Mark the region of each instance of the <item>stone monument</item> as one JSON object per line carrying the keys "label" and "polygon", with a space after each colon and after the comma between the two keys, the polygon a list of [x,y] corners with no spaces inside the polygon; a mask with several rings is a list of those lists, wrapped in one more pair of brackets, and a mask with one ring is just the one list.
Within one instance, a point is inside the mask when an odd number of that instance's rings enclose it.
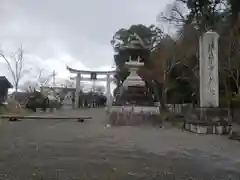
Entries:
{"label": "stone monument", "polygon": [[229,134],[231,127],[228,120],[228,110],[223,108],[219,108],[219,79],[218,56],[218,43],[219,35],[215,32],[209,31],[205,33],[200,37],[199,44],[199,51],[200,57],[199,61],[200,69],[200,108],[196,109],[194,113],[197,117],[191,117],[185,124],[185,129],[195,133],[204,134]]}
{"label": "stone monument", "polygon": [[203,108],[211,108],[215,107],[215,108],[219,107],[219,83],[218,56],[218,40],[219,36],[216,32],[208,31],[201,37],[200,38],[199,42],[200,62],[200,107]]}

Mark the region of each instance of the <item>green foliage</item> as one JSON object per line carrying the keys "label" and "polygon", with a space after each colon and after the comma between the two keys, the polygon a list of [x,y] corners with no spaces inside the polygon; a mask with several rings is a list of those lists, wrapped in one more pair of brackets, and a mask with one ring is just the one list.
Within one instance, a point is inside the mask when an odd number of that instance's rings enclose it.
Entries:
{"label": "green foliage", "polygon": [[143,41],[144,45],[149,46],[147,45],[151,45],[154,41],[158,40],[155,38],[157,32],[158,32],[156,27],[154,26],[147,27],[141,24],[137,24],[139,25],[133,25],[128,29],[123,29],[123,28],[119,30],[115,33],[111,42],[112,45],[114,49],[114,51],[118,54],[114,55],[114,60],[116,65],[119,70],[115,76],[117,80],[117,84],[119,84],[127,77],[129,73],[127,69],[124,66],[125,62],[129,59],[129,52],[125,51],[120,51],[120,47],[122,46],[126,46],[133,35],[133,34],[137,34]]}
{"label": "green foliage", "polygon": [[[162,85],[158,89],[159,95],[162,101],[164,98],[164,93],[168,93],[171,98],[176,102],[194,100],[193,97],[199,99],[199,37],[206,31],[210,29],[216,31],[220,35],[219,42],[219,76],[221,96],[226,96],[226,91],[231,94],[240,92],[240,65],[239,61],[240,55],[239,51],[240,47],[240,21],[239,17],[240,7],[240,0],[175,0],[172,7],[169,17],[162,18],[170,24],[175,22],[179,32],[177,38],[164,34],[160,29],[153,25],[148,27],[141,24],[133,25],[128,29],[121,29],[116,32],[111,42],[115,50],[118,54],[114,57],[116,65],[119,70],[115,76],[118,80],[118,86],[129,75],[124,65],[129,55],[119,52],[121,45],[125,45],[128,43],[132,33],[136,33],[143,40],[144,44],[152,46],[150,57],[150,61],[145,62],[145,67],[140,70],[139,74],[150,84],[154,81]],[[220,97],[220,102],[221,106],[228,106],[230,100],[233,106],[240,104],[240,98],[235,97],[232,99]],[[180,6],[187,7],[183,13]],[[182,22],[180,27],[179,24],[180,20]],[[175,2],[178,2],[177,7]]]}
{"label": "green foliage", "polygon": [[233,108],[234,107],[240,107],[240,95],[233,97],[231,103]]}
{"label": "green foliage", "polygon": [[220,107],[225,108],[227,108],[229,106],[228,101],[228,97],[227,99],[224,95],[224,98],[222,95],[219,99],[219,103]]}
{"label": "green foliage", "polygon": [[240,106],[240,97],[239,95],[234,97],[229,98],[225,96],[220,96],[219,101],[220,107],[229,108],[227,107],[235,108],[239,108]]}
{"label": "green foliage", "polygon": [[31,109],[34,111],[36,111],[36,108],[48,108],[49,106],[49,102],[48,104],[47,98],[43,93],[36,91],[34,91],[32,96],[29,97],[26,104],[26,108]]}
{"label": "green foliage", "polygon": [[4,105],[0,105],[0,114],[24,114],[28,113],[28,111],[20,106],[18,102],[14,101],[9,101],[8,104]]}
{"label": "green foliage", "polygon": [[216,10],[217,12],[218,5],[222,2],[219,0],[189,0],[185,1],[181,1],[185,3],[190,11],[187,17],[188,23],[195,23],[197,28],[202,32],[206,31],[209,29],[210,29],[214,28],[215,24]]}
{"label": "green foliage", "polygon": [[0,114],[3,114],[7,112],[5,105],[0,105]]}
{"label": "green foliage", "polygon": [[231,13],[232,24],[234,24],[239,20],[240,6],[240,1],[238,0],[228,0],[228,2],[230,6],[231,10],[230,9]]}
{"label": "green foliage", "polygon": [[153,29],[154,26],[153,25],[149,27],[145,27],[147,26],[141,24],[137,25],[133,25],[127,30],[130,32],[135,33],[141,38],[142,38],[145,44],[148,45],[150,44],[151,45],[155,36],[156,35],[154,30]]}
{"label": "green foliage", "polygon": [[129,41],[133,35],[134,34],[135,34],[140,37],[143,41],[144,45],[149,46],[147,45],[152,45],[159,40],[159,36],[160,38],[163,34],[163,32],[159,28],[154,25],[151,25],[148,27],[142,24],[136,24],[138,25],[133,25],[129,27],[131,28],[125,29],[122,28],[115,33],[111,41],[111,43],[114,48],[115,52],[118,52],[121,45],[126,45],[130,42]]}

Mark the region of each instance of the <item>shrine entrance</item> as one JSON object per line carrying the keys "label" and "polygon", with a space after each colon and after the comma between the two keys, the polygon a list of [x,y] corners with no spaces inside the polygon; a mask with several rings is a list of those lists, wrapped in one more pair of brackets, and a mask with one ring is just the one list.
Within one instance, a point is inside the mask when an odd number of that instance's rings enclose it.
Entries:
{"label": "shrine entrance", "polygon": [[[115,71],[93,71],[79,70],[71,68],[67,66],[67,70],[71,73],[77,74],[76,75],[76,84],[75,99],[74,97],[75,101],[74,107],[77,108],[79,107],[79,98],[81,81],[92,81],[93,83],[93,88],[94,90],[95,82],[98,81],[105,81],[106,83],[106,92],[105,94],[107,99],[106,104],[107,107],[109,108],[111,104],[112,100],[111,90],[110,85],[111,83],[114,79],[111,75],[115,74]],[[97,76],[99,75],[104,75],[107,77],[103,78],[99,78]],[[84,77],[81,75],[90,75],[90,77]]]}

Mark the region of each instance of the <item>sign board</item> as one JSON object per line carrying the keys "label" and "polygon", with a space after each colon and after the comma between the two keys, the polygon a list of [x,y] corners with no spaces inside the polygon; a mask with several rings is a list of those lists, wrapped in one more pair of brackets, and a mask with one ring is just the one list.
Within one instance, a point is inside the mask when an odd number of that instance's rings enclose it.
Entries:
{"label": "sign board", "polygon": [[90,79],[91,77],[91,80],[97,80],[97,73],[95,72],[91,72],[90,76],[91,75]]}

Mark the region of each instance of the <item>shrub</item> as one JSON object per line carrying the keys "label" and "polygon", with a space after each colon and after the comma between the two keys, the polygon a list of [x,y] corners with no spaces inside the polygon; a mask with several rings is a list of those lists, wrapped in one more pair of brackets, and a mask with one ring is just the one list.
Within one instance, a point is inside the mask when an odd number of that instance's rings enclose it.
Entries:
{"label": "shrub", "polygon": [[[233,108],[240,107],[240,96],[234,96],[236,97],[232,97],[230,100],[230,107]],[[220,107],[226,107],[224,108],[228,107],[228,98],[224,97],[220,97],[219,100]]]}
{"label": "shrub", "polygon": [[234,97],[233,97],[231,101],[232,108],[233,107],[240,107],[240,96],[239,95]]}
{"label": "shrub", "polygon": [[1,105],[0,108],[0,114],[8,114],[6,113],[15,114],[26,113],[26,110],[22,108],[18,102],[14,101],[9,101],[11,102],[7,102],[9,103],[5,105]]}

